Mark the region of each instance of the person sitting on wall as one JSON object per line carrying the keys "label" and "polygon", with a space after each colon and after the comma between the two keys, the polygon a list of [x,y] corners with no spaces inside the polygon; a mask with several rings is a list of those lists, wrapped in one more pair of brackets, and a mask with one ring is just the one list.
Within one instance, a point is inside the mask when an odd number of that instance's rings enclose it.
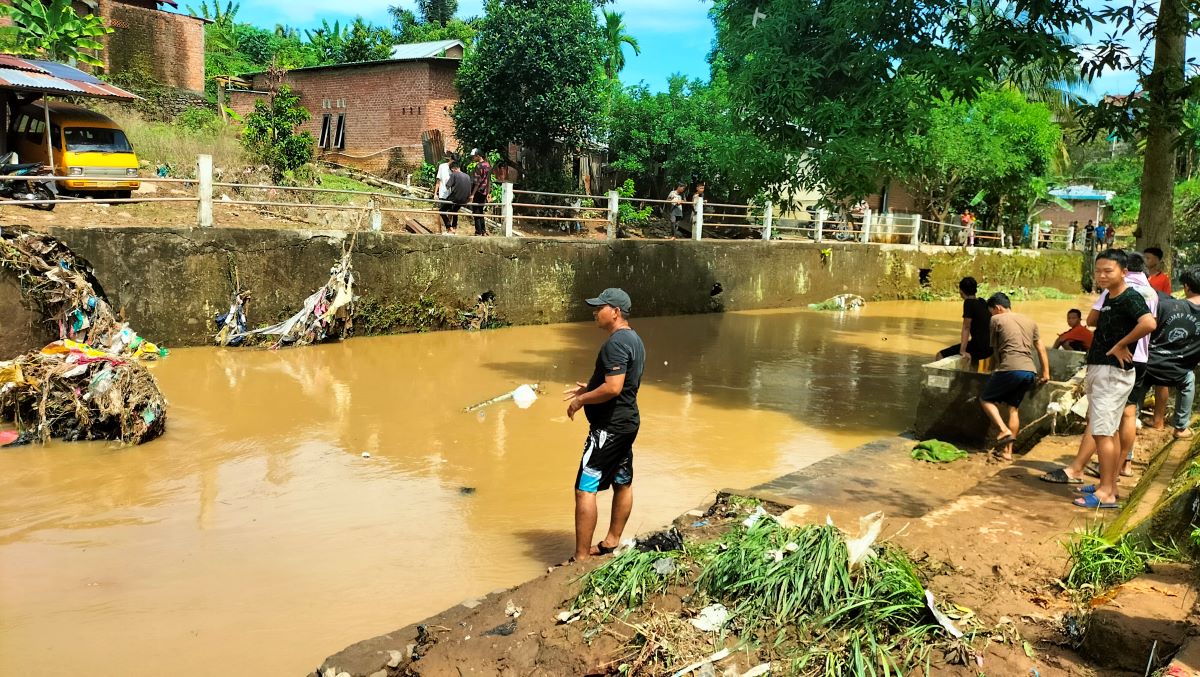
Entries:
{"label": "person sitting on wall", "polygon": [[972,368],[977,367],[979,361],[989,358],[993,350],[989,343],[989,330],[991,315],[985,302],[977,297],[977,281],[972,277],[966,277],[959,281],[960,295],[963,299],[962,323],[960,342],[938,352],[934,357],[939,360],[957,355],[970,360]]}
{"label": "person sitting on wall", "polygon": [[1091,346],[1093,335],[1091,331],[1083,324],[1081,310],[1072,308],[1067,314],[1068,331],[1058,335],[1052,349],[1060,349],[1086,352]]}
{"label": "person sitting on wall", "polygon": [[[1004,460],[1013,460],[1013,448],[1019,428],[1019,407],[1025,396],[1035,385],[1043,385],[1050,380],[1049,360],[1036,323],[1026,316],[1012,311],[1011,302],[1006,294],[999,292],[987,299],[986,306],[991,316],[989,328],[989,342],[995,353],[995,367],[980,396],[981,406],[991,422],[998,428],[998,435],[993,445],[996,455]],[[1040,374],[1033,357],[1036,349],[1041,365]],[[1000,405],[1007,408],[1006,416],[1001,416]]]}

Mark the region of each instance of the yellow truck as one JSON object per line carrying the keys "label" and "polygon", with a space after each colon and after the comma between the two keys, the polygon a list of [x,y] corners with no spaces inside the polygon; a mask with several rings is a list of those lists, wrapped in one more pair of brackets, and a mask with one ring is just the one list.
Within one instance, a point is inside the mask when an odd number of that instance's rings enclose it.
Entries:
{"label": "yellow truck", "polygon": [[[49,106],[50,131],[53,148],[53,173],[58,176],[78,176],[87,178],[61,180],[57,184],[59,192],[100,197],[127,198],[141,185],[137,179],[139,166],[138,159],[123,130],[109,118],[97,112],[62,102],[51,102]],[[18,108],[14,113],[8,133],[9,150],[17,152],[20,162],[40,162],[50,167],[45,135],[46,105],[44,101],[37,101]],[[106,177],[100,181],[93,177]]]}

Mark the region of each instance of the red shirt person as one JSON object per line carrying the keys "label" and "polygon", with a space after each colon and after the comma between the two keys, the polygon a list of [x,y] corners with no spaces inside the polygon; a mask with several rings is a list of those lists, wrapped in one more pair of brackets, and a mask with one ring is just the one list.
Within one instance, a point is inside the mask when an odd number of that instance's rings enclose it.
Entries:
{"label": "red shirt person", "polygon": [[1077,309],[1070,309],[1067,315],[1068,331],[1058,335],[1052,348],[1056,349],[1060,348],[1085,352],[1090,349],[1093,338],[1092,332],[1083,324],[1081,311]]}
{"label": "red shirt person", "polygon": [[1164,273],[1161,269],[1164,254],[1162,249],[1158,247],[1148,247],[1143,253],[1147,270],[1147,276],[1150,286],[1156,290],[1168,295],[1172,294],[1172,287],[1169,276]]}

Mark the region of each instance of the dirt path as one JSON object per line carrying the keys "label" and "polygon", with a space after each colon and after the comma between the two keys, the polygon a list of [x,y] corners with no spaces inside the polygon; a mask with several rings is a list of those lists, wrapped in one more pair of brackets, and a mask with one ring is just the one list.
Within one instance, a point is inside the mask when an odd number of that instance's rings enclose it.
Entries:
{"label": "dirt path", "polygon": [[[962,606],[960,624],[978,629],[969,665],[948,665],[946,656],[934,656],[933,675],[1034,675],[1050,677],[1123,673],[1092,669],[1072,648],[1064,630],[1078,610],[1057,582],[1066,571],[1066,553],[1061,543],[1072,531],[1109,516],[1071,506],[1072,487],[1042,483],[1037,476],[1069,460],[1077,447],[1079,437],[1048,437],[1010,466],[980,455],[944,467],[919,463],[906,458],[911,441],[897,439],[866,446],[865,457],[858,452],[822,463],[804,473],[810,486],[804,503],[764,494],[789,505],[774,505],[773,513],[794,505],[806,505],[805,518],[820,524],[828,516],[842,527],[851,527],[859,517],[879,509],[892,516],[885,523],[884,538],[912,554],[929,576],[925,586],[938,598]],[[512,589],[475,599],[426,621],[353,646],[327,659],[314,675],[389,677],[393,675],[606,675],[631,628],[618,622],[586,641],[584,624],[559,625],[554,617],[569,606],[589,565],[570,565]],[[676,521],[688,540],[712,540],[745,516],[741,514],[708,516],[706,526],[693,528],[698,518],[688,514]],[[1139,437],[1139,461],[1166,442],[1164,435],[1147,430]],[[683,604],[678,594],[652,600],[658,608],[677,609]],[[752,656],[734,655],[721,666],[753,664]],[[516,623],[508,613],[510,604],[523,609]],[[911,492],[923,493],[921,500],[897,499]],[[1122,483],[1128,493],[1137,478],[1127,478]],[[805,479],[797,477],[792,490],[800,492]],[[904,490],[892,491],[893,481]]]}

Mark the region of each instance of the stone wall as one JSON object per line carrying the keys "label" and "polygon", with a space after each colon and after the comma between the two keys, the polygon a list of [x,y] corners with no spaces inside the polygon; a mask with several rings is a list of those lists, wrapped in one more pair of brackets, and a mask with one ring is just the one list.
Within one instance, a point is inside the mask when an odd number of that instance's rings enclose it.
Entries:
{"label": "stone wall", "polygon": [[[924,268],[933,291],[951,296],[961,275],[970,274],[987,283],[1017,286],[1049,286],[1079,292],[1079,255],[1059,252],[927,251],[907,246],[873,246],[751,241],[575,241],[544,239],[461,238],[385,233],[358,233],[354,261],[361,300],[373,305],[412,304],[423,297],[444,307],[468,307],[486,290],[495,293],[498,313],[516,325],[584,320],[591,316],[580,300],[610,286],[622,286],[632,295],[636,317],[798,306],[846,292],[874,299],[916,298],[924,291],[919,279]],[[210,341],[212,316],[229,308],[234,267],[242,286],[255,294],[248,318],[253,326],[271,323],[293,313],[305,297],[324,283],[348,236],[343,232],[253,229],[51,228],[51,232],[92,264],[111,301],[141,334],[169,346],[201,345]]]}

